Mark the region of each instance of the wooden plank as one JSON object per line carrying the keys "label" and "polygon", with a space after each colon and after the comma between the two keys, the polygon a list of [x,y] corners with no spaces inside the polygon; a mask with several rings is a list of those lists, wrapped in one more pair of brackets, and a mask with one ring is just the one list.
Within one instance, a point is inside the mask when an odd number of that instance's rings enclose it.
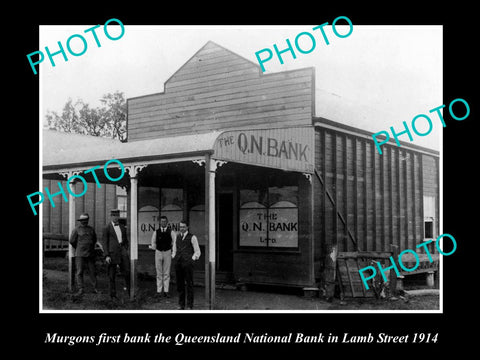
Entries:
{"label": "wooden plank", "polygon": [[[259,108],[252,111],[245,110],[240,108],[232,111],[224,111],[212,112],[207,109],[201,112],[181,113],[175,115],[165,114],[159,114],[157,118],[151,118],[149,121],[142,124],[132,125],[131,129],[129,133],[151,126],[155,126],[167,128],[196,127],[200,124],[217,125],[222,125],[225,123],[252,120],[261,120],[276,117],[278,121],[272,121],[272,123],[286,121],[303,126],[309,125],[308,119],[310,114],[301,107],[287,107],[281,106],[274,106],[264,109]],[[218,126],[213,126],[208,130],[218,129]],[[262,121],[265,128],[267,121]],[[237,127],[242,125],[240,123]]]}
{"label": "wooden plank", "polygon": [[164,92],[127,99],[129,106],[129,111],[145,108],[157,105],[172,106],[187,101],[191,101],[195,100],[200,101],[227,100],[238,96],[242,97],[249,96],[265,95],[286,92],[296,92],[302,90],[307,93],[312,93],[304,87],[309,83],[308,81],[302,82],[297,82],[293,83],[287,80],[277,82],[277,86],[274,84],[261,84],[256,81],[247,80],[243,79],[226,79],[224,84],[216,86],[215,88],[209,87],[205,87],[189,91],[185,91],[177,93]]}
{"label": "wooden plank", "polygon": [[168,79],[165,83],[168,84],[190,77],[196,73],[200,73],[204,72],[208,73],[213,70],[217,70],[217,72],[228,72],[232,70],[243,69],[249,69],[258,76],[258,69],[250,63],[240,58],[234,58],[227,56],[222,56],[206,61],[193,61],[187,63]]}
{"label": "wooden plank", "polygon": [[424,214],[424,207],[423,200],[424,196],[423,177],[423,155],[419,155],[419,179],[420,199],[420,211],[421,231],[421,235],[422,233],[421,240],[425,239],[425,235],[424,230],[425,227],[424,222],[425,219]]}
{"label": "wooden plank", "polygon": [[206,66],[194,68],[187,72],[183,72],[182,74],[176,75],[169,79],[165,84],[165,88],[170,90],[177,87],[188,86],[199,83],[203,81],[207,81],[223,79],[227,77],[243,76],[246,78],[250,78],[259,77],[258,70],[248,64],[222,63],[218,64],[212,63],[208,67]]}
{"label": "wooden plank", "polygon": [[[389,171],[388,172],[389,194],[389,209],[390,231],[390,242],[389,240],[390,245],[394,245],[394,217],[393,212],[394,214],[393,207],[393,196],[394,198],[393,191],[393,169],[394,165],[393,158],[393,152],[390,147],[390,149],[388,149],[388,167]],[[389,249],[388,246],[387,249]]]}
{"label": "wooden plank", "polygon": [[[47,201],[42,204],[43,208],[43,231],[50,232],[52,232],[52,227],[53,209],[51,206],[50,201]],[[50,190],[50,184],[51,180],[42,178],[41,188],[43,189],[47,186]]]}
{"label": "wooden plank", "polygon": [[268,126],[264,120],[270,118],[275,117],[271,122],[270,126],[276,123],[288,122],[298,126],[307,126],[309,125],[307,120],[309,116],[308,112],[303,112],[298,108],[287,109],[283,104],[263,110],[259,109],[247,110],[249,109],[239,109],[227,112],[222,111],[218,112],[214,112],[206,110],[200,113],[178,114],[177,116],[163,115],[164,121],[160,118],[154,118],[147,123],[137,125],[130,130],[129,133],[137,132],[150,127],[160,127],[164,129],[191,128],[197,129],[201,126],[211,126],[206,130],[216,130],[220,128],[225,124],[233,123],[237,123],[237,127],[242,126],[237,122],[246,122],[255,120],[262,122],[258,125]]}
{"label": "wooden plank", "polygon": [[[193,131],[192,129],[184,128],[169,130],[168,133],[163,129],[156,129],[153,127],[149,129],[147,133],[141,132],[136,133],[129,136],[129,140],[130,142],[155,138],[160,138],[168,136],[178,136],[190,134],[194,133],[198,134],[201,133],[205,133],[211,131],[207,126],[200,126]],[[244,126],[253,129],[261,129],[265,128],[265,124],[261,124],[254,122]],[[293,124],[286,122],[276,123],[275,128],[287,127],[296,126]],[[222,129],[225,130],[232,129],[236,129],[235,123],[230,122]]]}
{"label": "wooden plank", "polygon": [[[435,205],[436,212],[435,210],[436,216],[436,220],[434,224],[435,230],[435,234],[438,235],[439,233],[439,222],[440,218],[439,209],[439,205],[438,207],[440,196],[440,187],[438,182],[440,177],[439,161],[439,157],[434,159],[435,167],[435,177],[434,182],[435,180],[436,194],[436,207]],[[435,249],[436,251],[436,246]]]}
{"label": "wooden plank", "polygon": [[373,237],[372,242],[372,250],[376,250],[380,249],[377,243],[376,218],[377,214],[376,205],[376,165],[375,156],[376,150],[374,146],[370,145],[371,153],[371,157],[372,167],[371,165],[372,173],[372,205],[373,209],[372,226]]}
{"label": "wooden plank", "polygon": [[397,228],[398,240],[399,250],[405,250],[402,246],[401,235],[401,200],[400,202],[401,197],[400,180],[401,176],[400,171],[400,150],[396,150],[396,165],[397,175],[396,177],[397,183]]}
{"label": "wooden plank", "polygon": [[415,162],[416,154],[412,152],[411,153],[412,157],[411,168],[412,197],[412,216],[413,238],[413,247],[414,245],[415,247],[418,242],[417,235],[416,237],[417,232],[416,223],[416,205],[417,207],[415,192],[416,194],[416,180],[415,182],[416,171],[415,167],[416,161]]}
{"label": "wooden plank", "polygon": [[[327,210],[326,203],[326,192],[327,192],[326,188],[325,183],[322,183],[322,189],[323,187],[322,196],[322,214],[323,234],[323,238],[325,242],[327,242],[326,219],[326,214]],[[322,157],[321,166],[322,176],[326,176],[326,130],[321,129],[321,137]]]}
{"label": "wooden plank", "polygon": [[406,151],[404,151],[403,162],[403,177],[404,187],[403,191],[404,197],[404,220],[405,244],[403,249],[407,249],[411,247],[409,243],[409,227],[408,225],[409,215],[408,187],[408,161],[409,153]]}
{"label": "wooden plank", "polygon": [[366,259],[375,258],[384,259],[388,259],[392,254],[391,252],[375,251],[355,251],[353,252],[340,252],[337,254],[337,258],[340,259],[354,258],[355,259],[361,258]]}
{"label": "wooden plank", "polygon": [[189,60],[170,77],[167,82],[176,77],[184,74],[190,72],[195,69],[201,69],[211,67],[212,63],[217,66],[222,66],[222,64],[248,64],[253,69],[261,70],[249,61],[236,54],[235,53],[233,57],[231,52],[224,52],[222,53],[218,52],[213,54],[196,54]]}
{"label": "wooden plank", "polygon": [[193,73],[191,77],[186,77],[182,80],[177,80],[177,81],[165,84],[165,91],[170,93],[177,92],[182,92],[185,90],[189,90],[208,87],[210,88],[214,88],[218,85],[222,85],[226,82],[225,79],[228,78],[231,80],[235,78],[241,81],[241,79],[245,80],[249,78],[252,79],[256,78],[259,79],[258,73],[252,73],[251,69],[241,69],[228,72],[224,72],[217,68],[216,71],[205,74],[198,72]]}
{"label": "wooden plank", "polygon": [[[281,85],[285,90],[291,87],[295,89],[302,85],[305,86],[310,85],[312,80],[311,74],[305,73],[294,78],[282,77],[276,77],[266,78],[245,76],[245,74],[241,74],[233,76],[231,74],[227,77],[223,74],[215,79],[204,79],[188,86],[178,87],[166,87],[163,93],[131,99],[129,99],[137,104],[173,97],[195,95],[201,97],[221,96],[227,94],[249,91],[267,91]],[[310,87],[303,88],[310,92]]]}
{"label": "wooden plank", "polygon": [[338,246],[338,217],[335,215],[338,213],[337,202],[337,152],[336,147],[337,141],[337,137],[336,133],[332,133],[332,162],[333,184],[334,184],[333,189],[333,232],[332,236],[334,245],[338,250],[337,244]]}
{"label": "wooden plank", "polygon": [[386,231],[385,208],[385,204],[386,200],[385,191],[385,171],[384,166],[386,159],[383,155],[380,158],[380,192],[382,195],[382,199],[380,204],[381,206],[380,212],[381,214],[381,222],[380,222],[382,230],[381,231],[381,250],[385,252],[387,248],[389,248],[386,243]]}
{"label": "wooden plank", "polygon": [[345,217],[344,232],[344,249],[347,250],[348,248],[348,233],[347,235],[348,227],[348,175],[347,152],[347,137],[346,133],[343,137],[343,154],[342,158],[343,164],[343,171],[344,175],[343,188],[344,210]]}
{"label": "wooden plank", "polygon": [[160,123],[153,123],[143,127],[135,128],[129,131],[129,135],[141,135],[145,130],[150,131],[163,131],[165,137],[178,131],[181,132],[185,130],[190,130],[190,133],[195,133],[204,130],[206,132],[214,130],[236,128],[248,128],[252,126],[256,128],[277,128],[287,126],[295,127],[308,126],[307,120],[308,114],[299,113],[295,108],[287,111],[282,110],[263,113],[249,114],[237,114],[237,116],[225,116],[225,114],[211,114],[211,119],[205,118],[200,119],[195,124],[194,117],[178,117],[177,124],[173,123],[164,124]]}
{"label": "wooden plank", "polygon": [[230,91],[223,95],[203,97],[198,95],[183,96],[176,98],[169,97],[158,101],[154,101],[134,107],[130,106],[128,113],[130,117],[135,117],[139,118],[160,112],[165,112],[174,113],[175,111],[198,110],[208,108],[220,108],[242,104],[254,106],[273,104],[280,99],[291,103],[307,101],[311,99],[312,94],[308,91],[300,86],[298,88],[278,89],[272,89],[269,91],[263,89],[259,90]]}
{"label": "wooden plank", "polygon": [[258,76],[258,69],[255,67],[241,59],[228,59],[228,57],[223,57],[228,61],[213,62],[209,62],[203,65],[203,61],[193,64],[189,64],[189,66],[182,69],[180,73],[174,75],[166,82],[169,86],[175,82],[182,81],[186,79],[206,77],[221,73],[226,73],[230,74],[237,71],[243,71]]}
{"label": "wooden plank", "polygon": [[355,137],[352,142],[353,158],[354,170],[353,168],[354,174],[354,186],[353,190],[354,208],[354,226],[355,236],[358,242],[358,174],[357,163],[358,159],[357,152],[357,140]]}
{"label": "wooden plank", "polygon": [[363,168],[364,180],[363,187],[364,199],[363,197],[364,205],[363,228],[364,238],[363,249],[367,250],[369,249],[368,238],[368,207],[367,200],[368,196],[367,179],[367,142],[362,140],[363,148]]}
{"label": "wooden plank", "polygon": [[[322,178],[321,176],[315,168],[314,172],[317,177],[321,183],[325,190],[325,192],[332,205],[332,207],[335,203],[333,196],[330,193],[326,187],[326,183],[325,182]],[[348,234],[350,238],[354,244],[356,249],[358,249],[358,242],[349,229],[347,227]],[[337,216],[342,222],[344,225],[346,224],[345,219],[340,212],[337,212],[333,214],[333,216]],[[326,228],[326,227],[327,226],[323,227]]]}
{"label": "wooden plank", "polygon": [[366,291],[363,282],[360,277],[358,273],[359,268],[363,268],[367,265],[365,262],[358,259],[348,258],[339,258],[337,262],[337,272],[339,273],[338,277],[340,288],[342,292],[345,297],[374,297],[374,291]]}
{"label": "wooden plank", "polygon": [[292,82],[291,80],[280,80],[276,83],[264,82],[258,82],[257,79],[252,80],[241,77],[237,78],[231,78],[225,79],[223,83],[215,86],[205,86],[189,90],[184,90],[180,92],[167,92],[149,95],[131,99],[127,101],[133,105],[133,109],[151,106],[156,104],[165,105],[177,103],[189,100],[207,101],[212,98],[222,100],[229,99],[238,95],[242,97],[251,94],[252,96],[266,94],[283,92],[303,90],[308,93],[310,92],[306,86],[311,83],[309,80]]}
{"label": "wooden plank", "polygon": [[354,296],[355,298],[356,294],[355,289],[354,289],[350,273],[350,269],[348,264],[348,260],[345,260],[346,274],[347,274],[348,282],[349,283],[353,298]]}
{"label": "wooden plank", "polygon": [[222,104],[211,106],[204,104],[201,106],[181,107],[171,111],[159,108],[158,111],[146,112],[142,114],[135,114],[130,115],[129,119],[132,123],[129,129],[134,129],[139,127],[157,124],[164,125],[172,124],[180,118],[196,117],[203,116],[208,118],[214,114],[218,116],[227,116],[243,114],[248,114],[265,113],[273,111],[295,109],[296,112],[308,114],[305,108],[308,108],[309,99],[309,95],[303,96],[289,97],[269,100],[269,103],[263,100],[246,103],[241,98],[239,102],[228,103],[226,102]]}
{"label": "wooden plank", "polygon": [[69,240],[69,236],[65,235],[67,234],[55,233],[45,232],[42,234],[42,238],[45,239],[51,239],[61,241],[67,241]]}
{"label": "wooden plank", "polygon": [[172,106],[157,105],[147,108],[143,108],[137,111],[130,111],[129,115],[129,119],[134,120],[135,123],[148,122],[151,117],[160,117],[164,115],[174,116],[180,114],[193,113],[207,110],[211,112],[227,111],[240,109],[265,107],[283,104],[285,108],[305,107],[309,109],[310,94],[300,90],[299,92],[291,93],[284,92],[265,95],[260,94],[251,96],[237,96],[225,99],[194,100],[190,99],[182,103],[175,104]]}
{"label": "wooden plank", "polygon": [[[224,130],[242,128],[262,128],[269,127],[273,128],[307,126],[307,122],[308,114],[299,114],[294,109],[290,113],[297,113],[293,115],[289,115],[284,112],[281,116],[278,112],[267,113],[262,117],[262,113],[251,115],[236,116],[236,118],[225,116],[219,117],[212,113],[211,119],[203,119],[196,124],[193,118],[183,118],[178,119],[179,126],[171,125],[162,126],[161,124],[154,124],[129,131],[129,141],[141,139],[145,139],[157,137],[172,136],[183,134],[191,134],[203,132],[208,132],[214,130]],[[152,132],[158,132],[154,135]]]}
{"label": "wooden plank", "polygon": [[337,261],[337,269],[338,277],[337,277],[339,281],[341,291],[345,297],[353,297],[352,289],[348,286],[348,278],[346,275],[346,266],[345,261],[346,260],[342,259],[339,261]]}
{"label": "wooden plank", "polygon": [[170,94],[177,93],[183,93],[187,91],[200,92],[204,89],[225,89],[227,84],[231,86],[235,86],[235,84],[241,82],[237,85],[242,85],[242,82],[248,83],[251,80],[250,86],[254,85],[265,88],[273,87],[278,83],[282,84],[282,86],[288,86],[288,84],[302,83],[310,85],[311,81],[311,73],[297,71],[296,76],[281,76],[285,73],[276,73],[269,76],[261,76],[246,79],[245,74],[234,74],[226,78],[223,76],[217,76],[208,80],[204,79],[196,81],[195,80],[187,81],[171,84],[165,84],[165,92]]}

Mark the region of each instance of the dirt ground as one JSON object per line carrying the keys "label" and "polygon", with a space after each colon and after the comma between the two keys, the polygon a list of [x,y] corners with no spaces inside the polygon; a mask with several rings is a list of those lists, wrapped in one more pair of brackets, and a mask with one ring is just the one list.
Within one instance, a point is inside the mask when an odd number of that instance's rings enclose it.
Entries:
{"label": "dirt ground", "polygon": [[[99,294],[94,294],[87,274],[85,274],[85,295],[77,296],[68,291],[68,270],[66,258],[46,258],[44,262],[43,279],[43,310],[177,310],[177,297],[175,283],[171,287],[171,298],[157,297],[156,292],[155,280],[151,278],[139,277],[135,300],[131,301],[123,287],[123,281],[119,278],[117,283],[118,301],[112,302],[108,294],[108,280],[103,268],[99,265],[98,284]],[[390,299],[334,299],[330,302],[318,297],[305,297],[300,290],[277,289],[262,287],[249,287],[247,291],[240,291],[231,286],[216,289],[216,299],[215,310],[327,310],[344,311],[357,310],[362,311],[369,310],[439,310],[439,295],[431,295],[401,297]],[[195,286],[195,301],[194,310],[205,310],[204,286]]]}

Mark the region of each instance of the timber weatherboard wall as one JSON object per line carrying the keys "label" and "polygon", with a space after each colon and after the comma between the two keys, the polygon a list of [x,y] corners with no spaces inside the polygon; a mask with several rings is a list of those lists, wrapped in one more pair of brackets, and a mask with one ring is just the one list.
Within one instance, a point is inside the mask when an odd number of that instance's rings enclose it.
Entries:
{"label": "timber weatherboard wall", "polygon": [[[111,184],[102,184],[100,189],[92,183],[90,183],[84,196],[75,198],[75,209],[76,219],[82,213],[87,212],[90,218],[89,225],[95,228],[97,239],[101,239],[103,229],[110,218],[110,210],[117,207],[116,186]],[[62,235],[69,237],[68,210],[69,205],[60,195],[53,198],[56,207],[53,207],[47,199],[42,203],[43,213],[43,233]],[[57,184],[58,180],[52,180],[43,178],[43,187],[48,187],[52,193],[57,192],[58,188]],[[83,190],[83,184],[77,182],[75,192],[80,194]],[[65,190],[67,186],[66,181],[60,181]],[[75,225],[79,225],[76,221]]]}
{"label": "timber weatherboard wall", "polygon": [[[403,146],[399,147],[390,144],[382,146],[383,155],[379,154],[373,141],[360,131],[356,136],[352,130],[333,129],[330,122],[326,122],[331,126],[322,127],[322,122],[317,122],[315,136],[315,156],[316,168],[325,181],[324,188],[315,176],[314,209],[315,261],[318,266],[326,254],[326,249],[336,244],[338,252],[347,252],[356,251],[354,243],[348,236],[347,227],[354,236],[360,251],[391,251],[391,245],[398,245],[400,252],[406,249],[415,249],[424,239],[423,195],[435,196],[436,215],[434,227],[437,235],[439,224],[438,218],[439,190],[438,182],[439,166],[438,157],[433,150],[431,154]],[[341,213],[346,222],[346,226],[338,219],[337,210]],[[328,189],[335,202],[334,206],[328,199],[326,193]],[[430,244],[429,251],[436,254],[435,247]]]}
{"label": "timber weatherboard wall", "polygon": [[308,68],[264,75],[257,65],[209,41],[194,56],[166,81],[163,93],[149,95],[128,99],[128,141],[131,141],[211,131],[215,129],[255,128],[301,126],[311,126],[314,107],[314,68]]}

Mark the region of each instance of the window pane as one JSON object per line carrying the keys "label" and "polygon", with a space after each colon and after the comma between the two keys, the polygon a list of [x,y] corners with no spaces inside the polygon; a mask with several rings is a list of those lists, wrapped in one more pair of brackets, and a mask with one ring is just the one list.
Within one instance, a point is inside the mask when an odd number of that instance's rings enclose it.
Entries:
{"label": "window pane", "polygon": [[271,186],[269,189],[269,214],[268,235],[269,241],[268,245],[271,247],[298,247],[298,210],[297,206],[298,202],[298,186]]}
{"label": "window pane", "polygon": [[279,207],[278,203],[282,202],[285,206],[292,207],[290,206],[296,207],[298,203],[298,186],[284,186],[282,187],[269,187],[268,192],[269,190],[269,205]]}
{"label": "window pane", "polygon": [[126,217],[127,215],[127,198],[122,196],[118,196],[117,198],[117,202],[118,208],[120,211],[120,217]]}
{"label": "window pane", "polygon": [[434,237],[433,232],[433,221],[425,221],[425,238],[429,239]]}
{"label": "window pane", "polygon": [[424,213],[424,217],[429,217],[434,218],[435,216],[435,197],[433,196],[425,196],[423,197]]}
{"label": "window pane", "polygon": [[166,188],[162,188],[161,191],[161,210],[165,210],[169,208],[182,209],[183,207],[183,189]]}
{"label": "window pane", "polygon": [[179,224],[183,217],[183,189],[171,188],[161,188],[161,200],[160,216],[167,216],[169,226],[175,231],[179,231]]}
{"label": "window pane", "polygon": [[138,244],[147,245],[151,244],[151,238],[155,230],[158,229],[158,209],[153,206],[148,205],[143,207],[138,210],[138,217],[137,221],[138,231]]}
{"label": "window pane", "polygon": [[267,203],[267,192],[264,190],[255,189],[257,190],[249,189],[240,189],[240,207],[244,208],[245,207],[265,207]]}
{"label": "window pane", "polygon": [[127,196],[126,188],[122,187],[117,185],[116,188],[116,195],[125,196]]}
{"label": "window pane", "polygon": [[266,241],[267,235],[267,209],[263,208],[264,209],[259,208],[255,209],[240,209],[239,213],[240,229],[240,246],[260,246],[262,247],[267,245]]}
{"label": "window pane", "polygon": [[269,241],[268,246],[273,247],[298,247],[298,208],[269,208],[269,214],[268,235]]}

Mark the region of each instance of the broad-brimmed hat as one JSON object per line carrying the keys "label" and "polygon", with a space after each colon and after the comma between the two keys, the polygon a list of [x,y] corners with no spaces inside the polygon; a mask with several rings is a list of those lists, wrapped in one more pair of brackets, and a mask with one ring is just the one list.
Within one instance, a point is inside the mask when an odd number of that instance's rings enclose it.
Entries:
{"label": "broad-brimmed hat", "polygon": [[110,211],[110,215],[120,215],[120,210],[118,209],[111,209]]}
{"label": "broad-brimmed hat", "polygon": [[79,218],[76,220],[79,221],[89,220],[89,216],[88,213],[84,213],[82,214],[81,214]]}

